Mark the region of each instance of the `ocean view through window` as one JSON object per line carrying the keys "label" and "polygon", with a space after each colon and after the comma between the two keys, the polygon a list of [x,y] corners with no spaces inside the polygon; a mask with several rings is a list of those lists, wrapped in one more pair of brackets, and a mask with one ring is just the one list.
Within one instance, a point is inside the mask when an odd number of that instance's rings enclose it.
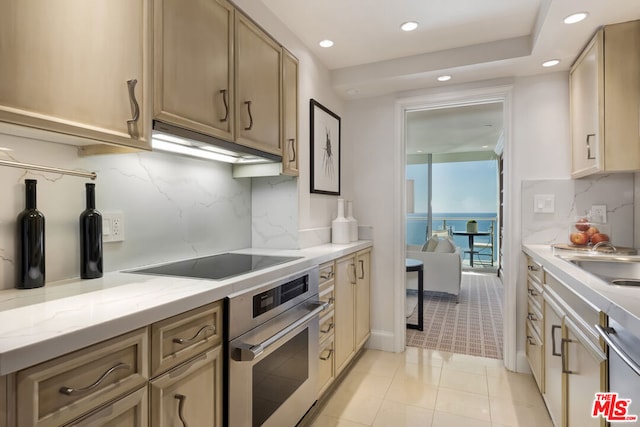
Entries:
{"label": "ocean view through window", "polygon": [[[434,232],[441,230],[456,231],[465,231],[467,220],[477,220],[479,231],[493,231],[493,241],[498,242],[497,210],[498,206],[498,166],[496,160],[460,161],[438,162],[434,159],[432,166],[432,195],[431,199],[432,215],[432,228]],[[428,164],[406,164],[406,179],[413,181],[413,212],[407,213],[406,234],[407,245],[423,245],[429,235],[428,224],[428,215],[429,199]],[[465,250],[469,250],[467,236],[452,236],[456,245]],[[494,250],[494,262],[497,258],[497,250]]]}

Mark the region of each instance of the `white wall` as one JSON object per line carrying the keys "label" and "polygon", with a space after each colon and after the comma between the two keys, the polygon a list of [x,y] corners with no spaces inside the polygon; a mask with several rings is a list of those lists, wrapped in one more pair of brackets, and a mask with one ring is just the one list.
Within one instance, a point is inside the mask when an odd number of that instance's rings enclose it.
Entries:
{"label": "white wall", "polygon": [[[385,348],[393,348],[394,324],[394,311],[400,308],[392,303],[394,286],[404,286],[395,282],[394,273],[398,268],[394,263],[398,253],[403,251],[403,238],[394,222],[394,214],[403,186],[397,182],[404,179],[392,163],[397,156],[396,102],[419,97],[428,101],[430,97],[439,98],[447,94],[465,93],[475,89],[504,85],[505,81],[460,86],[450,86],[445,89],[412,92],[378,98],[352,101],[348,103],[343,126],[345,138],[350,142],[344,154],[345,163],[352,167],[348,172],[349,192],[353,194],[356,217],[363,223],[373,226],[375,244],[372,280],[372,323],[374,338],[373,344]],[[508,219],[508,240],[505,244],[505,258],[508,282],[504,286],[516,287],[518,306],[517,318],[522,317],[524,298],[523,284],[520,280],[521,246],[520,218],[521,212],[520,186],[523,179],[569,178],[569,156],[568,73],[562,72],[510,80],[513,87],[510,117],[510,133],[505,153],[507,163]],[[517,348],[523,350],[523,330],[518,327]]]}

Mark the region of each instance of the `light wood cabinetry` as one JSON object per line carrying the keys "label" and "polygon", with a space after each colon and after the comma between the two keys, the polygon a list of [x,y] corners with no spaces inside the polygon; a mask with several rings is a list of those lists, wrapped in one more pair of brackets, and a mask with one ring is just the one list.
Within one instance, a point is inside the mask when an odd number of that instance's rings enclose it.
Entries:
{"label": "light wood cabinetry", "polygon": [[281,59],[282,51],[280,46],[255,24],[239,12],[236,12],[235,29],[236,118],[236,142],[243,145],[279,155],[283,154],[282,149],[280,130],[281,105],[280,101],[281,87]]}
{"label": "light wood cabinetry", "polygon": [[544,390],[543,395],[547,408],[555,426],[559,427],[564,426],[563,417],[563,393],[562,354],[560,353],[562,346],[562,320],[565,314],[557,302],[545,292],[544,301]]}
{"label": "light wood cabinetry", "polygon": [[637,47],[640,43],[640,20],[625,23],[610,25],[601,28],[576,60],[570,71],[570,87],[572,150],[572,177],[576,178],[600,172],[631,171],[640,170],[640,51]]}
{"label": "light wood cabinetry", "polygon": [[144,387],[106,406],[101,408],[78,420],[71,423],[70,425],[76,427],[144,427],[148,426],[148,399],[147,388]]}
{"label": "light wood cabinetry", "polygon": [[149,149],[150,119],[148,65],[149,48],[148,25],[150,8],[148,0],[100,0],[89,2],[78,0],[64,0],[53,2],[44,2],[37,0],[0,0],[0,31],[0,77],[0,121],[137,148]]}
{"label": "light wood cabinetry", "polygon": [[0,427],[6,427],[7,423],[8,415],[7,407],[8,407],[7,403],[8,395],[9,395],[7,387],[7,376],[0,376]]}
{"label": "light wood cabinetry", "polygon": [[319,339],[318,390],[318,396],[322,395],[332,383],[335,378],[335,347],[334,343],[335,333],[335,272],[336,264],[332,261],[319,266],[319,300],[324,303],[329,303],[328,307],[320,313]]}
{"label": "light wood cabinetry", "polygon": [[154,118],[181,127],[227,140],[233,140],[234,110],[233,34],[234,22],[234,7],[226,0],[154,0]]}
{"label": "light wood cabinetry", "polygon": [[217,303],[207,305],[153,324],[151,328],[151,376],[153,377],[183,362],[200,353],[220,345],[222,340],[222,303]]}
{"label": "light wood cabinetry", "polygon": [[148,378],[148,332],[145,328],[89,347],[18,372],[17,377],[17,424],[21,426],[60,426],[118,397],[145,386]]}
{"label": "light wood cabinetry", "polygon": [[370,250],[365,250],[342,258],[336,261],[335,296],[335,357],[336,375],[341,372],[365,343],[370,334]]}
{"label": "light wood cabinetry", "polygon": [[544,392],[543,359],[544,316],[543,313],[543,288],[544,274],[542,266],[530,258],[527,258],[527,309],[526,332],[526,355],[535,380],[540,390]]}
{"label": "light wood cabinetry", "polygon": [[179,425],[210,426],[222,426],[222,356],[221,345],[197,357],[173,369],[150,382],[151,394],[150,412],[151,416],[151,427],[171,427]]}
{"label": "light wood cabinetry", "polygon": [[289,52],[283,48],[282,61],[282,112],[283,110],[282,125],[283,129],[282,134],[282,153],[283,175],[297,176],[299,172],[298,139],[298,60]]}

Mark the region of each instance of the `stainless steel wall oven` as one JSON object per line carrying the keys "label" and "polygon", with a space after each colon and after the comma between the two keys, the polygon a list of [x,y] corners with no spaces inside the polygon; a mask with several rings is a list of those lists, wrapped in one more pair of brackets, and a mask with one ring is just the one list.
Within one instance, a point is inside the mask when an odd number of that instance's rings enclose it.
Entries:
{"label": "stainless steel wall oven", "polygon": [[228,425],[234,427],[257,426],[294,426],[315,402],[316,397],[319,314],[324,305],[318,301],[318,268],[314,267],[248,291],[228,296],[228,338],[227,351],[228,372],[227,385]]}

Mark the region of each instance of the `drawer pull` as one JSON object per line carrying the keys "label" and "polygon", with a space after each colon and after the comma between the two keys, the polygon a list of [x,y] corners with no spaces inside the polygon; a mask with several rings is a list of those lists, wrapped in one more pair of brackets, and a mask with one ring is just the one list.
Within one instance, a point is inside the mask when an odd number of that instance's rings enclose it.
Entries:
{"label": "drawer pull", "polygon": [[320,332],[322,333],[326,333],[330,332],[333,328],[334,327],[334,323],[330,323],[326,329],[321,329]]}
{"label": "drawer pull", "polygon": [[540,270],[539,267],[532,265],[528,265],[528,267],[527,267],[529,271],[538,271]]}
{"label": "drawer pull", "polygon": [[538,319],[536,318],[534,313],[529,312],[527,316],[527,319],[531,321],[538,321]]}
{"label": "drawer pull", "polygon": [[188,427],[188,426],[184,418],[183,411],[184,407],[184,403],[186,399],[186,396],[181,394],[177,394],[174,396],[178,401],[178,416],[180,420],[182,423],[183,427]]}
{"label": "drawer pull", "polygon": [[327,354],[326,356],[320,356],[320,360],[321,360],[325,361],[330,359],[334,350],[332,349],[330,349]]}
{"label": "drawer pull", "polygon": [[334,275],[333,271],[327,271],[329,272],[324,272],[320,274],[320,278],[325,280],[330,279],[334,276]]}
{"label": "drawer pull", "polygon": [[528,294],[531,296],[536,297],[540,295],[533,289],[528,289]]}
{"label": "drawer pull", "polygon": [[120,363],[108,369],[97,381],[87,387],[74,389],[75,388],[63,386],[59,390],[59,392],[68,396],[80,394],[88,392],[98,387],[105,378],[115,371],[119,369],[124,369],[128,370],[131,369],[131,365],[124,363]]}
{"label": "drawer pull", "polygon": [[202,334],[206,332],[210,332],[214,333],[216,332],[216,328],[214,326],[210,325],[205,325],[191,338],[190,339],[178,338],[174,338],[172,341],[177,344],[185,345],[186,344],[190,344],[198,339],[198,337]]}
{"label": "drawer pull", "polygon": [[527,336],[527,340],[529,345],[535,346],[536,344],[536,342],[534,341],[532,336],[528,335]]}

